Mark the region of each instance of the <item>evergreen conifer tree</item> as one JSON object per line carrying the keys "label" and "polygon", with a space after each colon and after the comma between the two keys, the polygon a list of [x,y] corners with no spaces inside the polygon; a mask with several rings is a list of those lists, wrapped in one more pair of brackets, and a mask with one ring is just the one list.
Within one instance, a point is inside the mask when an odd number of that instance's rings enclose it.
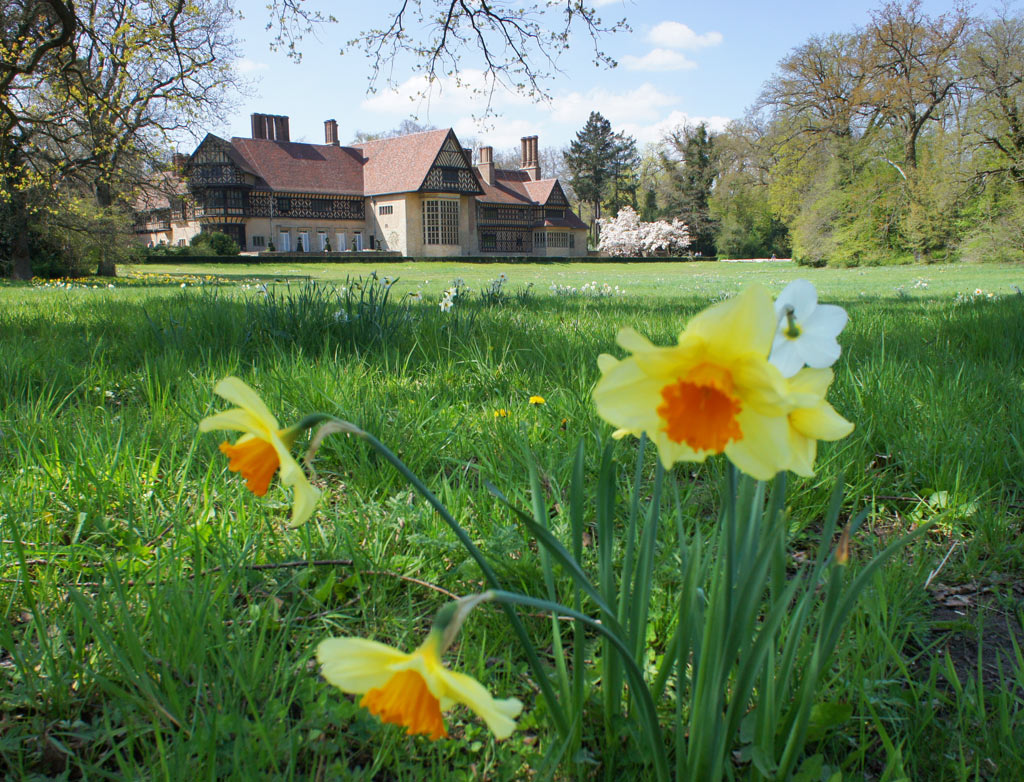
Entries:
{"label": "evergreen conifer tree", "polygon": [[612,133],[611,123],[598,112],[591,112],[586,124],[576,135],[576,139],[570,142],[569,150],[565,155],[565,162],[569,172],[569,183],[581,201],[591,206],[591,222],[594,244],[599,240],[596,234],[596,221],[601,215],[601,206],[603,197],[613,173],[613,164],[616,148],[616,134]]}

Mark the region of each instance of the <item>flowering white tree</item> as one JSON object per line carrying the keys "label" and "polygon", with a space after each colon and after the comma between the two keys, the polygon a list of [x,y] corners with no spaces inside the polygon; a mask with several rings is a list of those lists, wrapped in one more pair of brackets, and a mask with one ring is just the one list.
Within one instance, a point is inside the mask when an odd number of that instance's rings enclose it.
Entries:
{"label": "flowering white tree", "polygon": [[690,239],[687,226],[676,218],[670,223],[665,221],[641,222],[636,212],[631,207],[623,206],[615,218],[602,219],[598,221],[601,227],[601,239],[598,249],[613,256],[623,256],[644,257],[661,253],[666,254],[680,254],[690,245]]}

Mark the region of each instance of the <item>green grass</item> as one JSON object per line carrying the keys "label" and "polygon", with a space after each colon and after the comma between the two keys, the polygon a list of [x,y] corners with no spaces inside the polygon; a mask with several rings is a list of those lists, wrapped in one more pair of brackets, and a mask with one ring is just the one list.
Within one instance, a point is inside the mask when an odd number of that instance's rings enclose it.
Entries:
{"label": "green grass", "polygon": [[[586,441],[586,475],[593,477],[609,427],[597,420],[589,400],[599,352],[616,352],[614,334],[629,324],[663,345],[706,303],[756,280],[776,292],[797,276],[813,280],[822,299],[843,304],[851,314],[830,400],[858,428],[847,440],[821,446],[816,478],[792,481],[789,500],[798,554],[823,516],[836,476],[846,476],[846,511],[869,506],[870,523],[854,542],[855,563],[913,524],[934,521],[928,540],[885,569],[842,638],[827,696],[853,705],[853,717],[812,748],[851,779],[1016,779],[1024,775],[1024,665],[1012,642],[1020,636],[1024,439],[1024,296],[1024,267],[1003,265],[804,270],[789,264],[571,264],[535,265],[381,264],[376,272],[398,278],[386,304],[338,296],[336,288],[373,269],[365,265],[134,267],[110,289],[93,280],[67,288],[0,285],[0,600],[0,767],[9,778],[168,778],[520,779],[546,766],[558,743],[510,630],[497,608],[476,610],[448,662],[527,704],[520,731],[499,745],[465,712],[448,721],[455,741],[432,744],[380,724],[318,678],[311,657],[318,641],[330,635],[363,635],[412,649],[449,591],[460,595],[481,589],[481,574],[444,525],[387,464],[350,437],[328,438],[315,463],[324,501],[308,527],[287,531],[288,497],[276,485],[262,500],[248,493],[217,451],[218,436],[197,434],[197,420],[224,405],[210,390],[219,378],[235,373],[257,388],[284,424],[316,409],[349,419],[388,443],[441,497],[513,587],[544,595],[544,579],[531,540],[482,485],[485,478],[529,508],[525,443],[541,465],[556,531],[569,524],[560,510],[577,441]],[[711,523],[717,464],[672,472],[692,523]],[[584,714],[584,743],[595,763],[576,770],[600,777],[611,762],[598,718]],[[670,623],[671,561],[652,599],[651,628],[656,649]],[[951,546],[954,550],[932,584],[960,585],[968,606],[944,606],[923,586]],[[591,282],[621,286],[625,293],[607,298],[551,295],[551,284],[578,286]],[[436,300],[456,276],[475,290],[471,300],[444,315]],[[509,278],[505,302],[483,307],[475,294],[503,271]],[[636,447],[624,441],[615,449],[624,481]],[[619,775],[642,779],[643,768],[619,751]],[[305,560],[352,561],[348,564],[255,568]],[[550,633],[546,618],[527,618],[539,642]]]}

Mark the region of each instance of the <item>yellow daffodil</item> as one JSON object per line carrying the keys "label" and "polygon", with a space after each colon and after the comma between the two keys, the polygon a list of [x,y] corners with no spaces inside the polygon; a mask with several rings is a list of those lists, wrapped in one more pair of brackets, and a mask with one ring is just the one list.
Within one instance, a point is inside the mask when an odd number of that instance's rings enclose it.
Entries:
{"label": "yellow daffodil", "polygon": [[433,740],[448,736],[442,714],[456,704],[463,704],[480,716],[498,740],[507,738],[515,728],[515,719],[522,710],[522,703],[514,698],[497,700],[473,677],[448,670],[441,661],[444,631],[435,626],[421,646],[411,653],[406,653],[381,643],[359,638],[331,638],[319,643],[317,655],[324,679],[344,692],[363,696],[359,703],[384,722],[404,726],[408,735],[426,735]]}
{"label": "yellow daffodil", "polygon": [[806,467],[806,458],[793,457],[793,444],[799,444],[807,455],[805,438],[825,430],[824,390],[811,383],[795,392],[779,370],[767,361],[778,323],[770,294],[759,286],[751,286],[733,298],[704,310],[692,319],[673,347],[657,347],[632,329],[623,329],[617,336],[618,344],[633,354],[621,361],[605,353],[597,359],[602,375],[593,393],[598,415],[618,427],[615,437],[645,433],[657,446],[662,463],[667,469],[679,461],[702,462],[710,455],[723,452],[741,470],[758,479],[767,480],[783,469]]}
{"label": "yellow daffodil", "polygon": [[282,430],[276,419],[256,393],[238,377],[229,377],[220,381],[214,388],[214,392],[238,407],[204,418],[199,424],[199,429],[204,432],[223,429],[238,431],[245,433],[233,445],[225,441],[219,448],[229,459],[229,469],[242,474],[250,491],[259,496],[264,496],[274,475],[280,468],[282,484],[294,488],[294,498],[290,526],[299,526],[310,518],[320,493],[310,485],[302,469],[288,451],[304,427],[297,426]]}
{"label": "yellow daffodil", "polygon": [[788,415],[791,458],[788,468],[799,475],[812,476],[818,440],[835,441],[848,435],[855,426],[839,415],[824,398],[833,378],[832,370],[805,368],[797,373],[789,382],[792,401],[795,407]]}
{"label": "yellow daffodil", "polygon": [[543,396],[537,395],[532,395],[529,399],[529,405],[545,405],[546,401]]}

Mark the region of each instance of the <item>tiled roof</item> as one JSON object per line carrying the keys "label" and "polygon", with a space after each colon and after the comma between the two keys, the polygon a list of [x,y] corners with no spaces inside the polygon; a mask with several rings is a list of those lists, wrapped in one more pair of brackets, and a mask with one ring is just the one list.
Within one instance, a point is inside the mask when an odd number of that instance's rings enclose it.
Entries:
{"label": "tiled roof", "polygon": [[357,150],[339,146],[276,141],[263,139],[232,138],[232,149],[242,157],[246,168],[264,181],[274,191],[320,193],[363,196],[364,185],[362,160]]}
{"label": "tiled roof", "polygon": [[484,192],[483,195],[477,196],[477,200],[486,203],[501,203],[533,205],[534,203],[524,185],[526,180],[518,176],[526,172],[503,169],[495,169],[495,185],[490,185],[485,182],[479,172],[475,169],[477,180]]}
{"label": "tiled roof", "polygon": [[365,142],[354,146],[353,151],[361,153],[365,161],[363,176],[364,191],[366,196],[415,191],[419,189],[451,130],[444,129],[410,134],[403,136]]}
{"label": "tiled roof", "polygon": [[531,199],[540,204],[545,204],[558,181],[557,179],[544,179],[535,181],[528,181],[524,183],[525,188]]}
{"label": "tiled roof", "polygon": [[567,217],[563,218],[546,218],[544,221],[544,227],[556,227],[574,229],[586,229],[589,227],[576,215],[571,210],[567,210]]}

